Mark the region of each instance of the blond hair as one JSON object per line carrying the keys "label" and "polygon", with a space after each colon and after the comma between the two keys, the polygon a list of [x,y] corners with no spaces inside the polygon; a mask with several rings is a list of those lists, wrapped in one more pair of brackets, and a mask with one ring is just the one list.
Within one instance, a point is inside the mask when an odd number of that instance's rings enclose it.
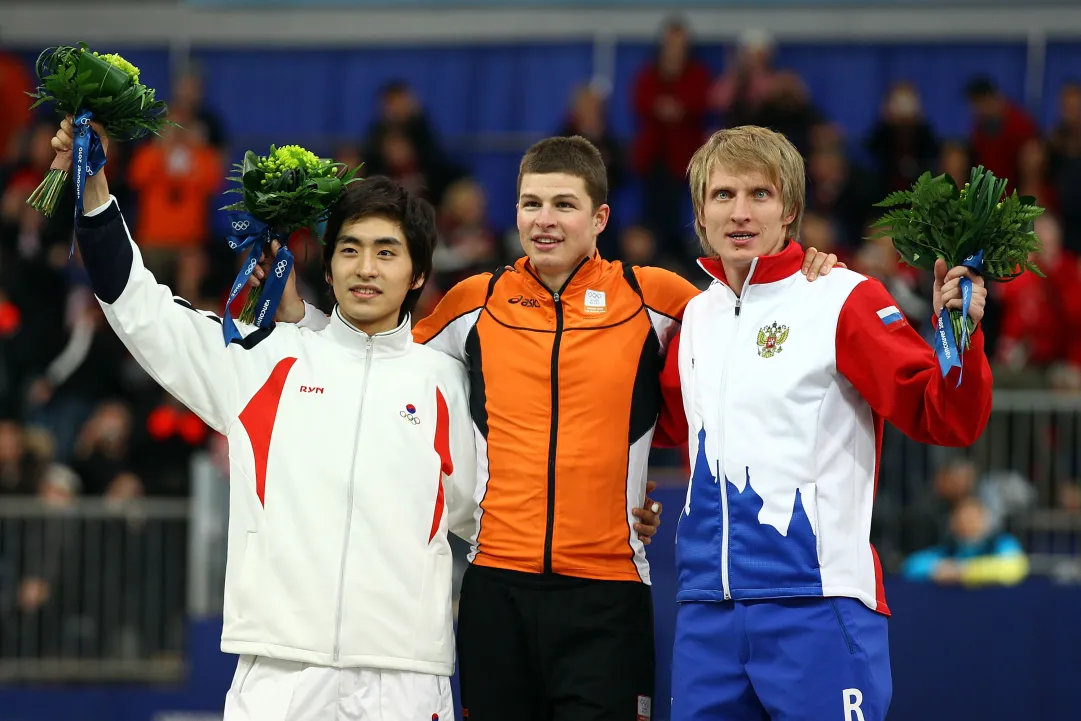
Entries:
{"label": "blond hair", "polygon": [[695,232],[704,251],[709,255],[715,255],[707,240],[701,218],[710,175],[716,167],[723,166],[731,173],[760,172],[781,192],[784,217],[794,213],[793,219],[786,228],[786,239],[798,239],[805,202],[805,168],[803,159],[799,152],[785,136],[769,129],[756,126],[742,126],[717,131],[693,155],[687,169],[695,217]]}

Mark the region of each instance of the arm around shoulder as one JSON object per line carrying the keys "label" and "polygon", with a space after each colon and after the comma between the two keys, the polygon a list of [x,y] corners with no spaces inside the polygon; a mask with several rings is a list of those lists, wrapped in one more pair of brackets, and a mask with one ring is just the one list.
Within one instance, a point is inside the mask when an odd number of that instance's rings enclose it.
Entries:
{"label": "arm around shoulder", "polygon": [[641,287],[643,299],[647,307],[676,321],[682,321],[684,312],[688,303],[701,292],[697,287],[681,276],[671,271],[659,267],[644,266],[633,269]]}
{"label": "arm around shoulder", "polygon": [[416,323],[413,329],[413,336],[415,341],[446,354],[464,363],[466,359],[465,343],[466,339],[487,299],[493,282],[493,273],[482,273],[459,282],[448,291],[429,315]]}
{"label": "arm around shoulder", "polygon": [[656,432],[652,443],[653,447],[679,447],[688,441],[688,425],[685,411],[679,365],[679,348],[681,333],[677,332],[669,344],[660,380],[661,392],[661,408]]}
{"label": "arm around shoulder", "polygon": [[329,316],[323,313],[320,309],[304,300],[304,316],[297,324],[298,327],[316,331],[322,330],[328,326],[330,321]]}
{"label": "arm around shoulder", "polygon": [[445,359],[448,371],[441,374],[438,400],[439,426],[445,418],[446,438],[437,437],[437,444],[442,450],[444,491],[447,501],[449,532],[469,541],[475,533],[477,502],[475,492],[477,487],[475,434],[469,404],[468,378],[464,366],[456,361]]}

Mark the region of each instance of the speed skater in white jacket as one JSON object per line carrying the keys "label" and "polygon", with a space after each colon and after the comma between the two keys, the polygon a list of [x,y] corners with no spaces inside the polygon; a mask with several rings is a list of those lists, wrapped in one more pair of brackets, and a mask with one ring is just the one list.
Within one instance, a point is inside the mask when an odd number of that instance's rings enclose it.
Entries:
{"label": "speed skater in white jacket", "polygon": [[[803,252],[796,240],[806,175],[800,153],[784,136],[764,128],[746,126],[719,131],[695,155],[690,172],[699,236],[711,256],[699,261],[713,283],[687,305],[680,334],[671,341],[661,388],[684,407],[691,469],[686,500],[676,531],[677,615],[672,671],[672,720],[751,719],[885,721],[892,693],[888,640],[888,615],[881,566],[869,538],[886,421],[917,441],[944,446],[968,446],[980,436],[990,416],[992,380],[979,325],[959,369],[944,377],[931,346],[912,328],[880,281],[840,268],[810,284],[800,274]],[[942,259],[935,266],[935,307],[961,307],[966,268],[947,269]],[[968,314],[978,324],[987,293],[983,280],[973,276]]]}
{"label": "speed skater in white jacket", "polygon": [[[470,539],[474,525],[475,452],[464,367],[450,357],[412,342],[408,314],[393,330],[369,335],[352,326],[337,307],[328,326],[318,333],[288,324],[260,330],[245,326],[242,340],[225,346],[220,318],[194,308],[159,284],[144,265],[114,198],[79,218],[76,238],[95,293],[110,324],[139,363],[162,386],[229,441],[230,501],[222,651],[242,655],[226,706],[226,719],[284,720],[453,718],[449,679],[455,666],[451,595],[452,558],[447,532]],[[348,191],[363,193],[377,181],[367,180]]]}

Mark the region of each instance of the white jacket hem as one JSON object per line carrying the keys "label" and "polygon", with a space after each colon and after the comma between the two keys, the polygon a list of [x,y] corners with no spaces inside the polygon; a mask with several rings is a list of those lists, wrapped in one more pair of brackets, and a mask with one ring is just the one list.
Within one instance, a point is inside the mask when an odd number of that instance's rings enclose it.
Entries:
{"label": "white jacket hem", "polygon": [[333,661],[333,654],[260,642],[229,640],[223,638],[221,645],[222,652],[237,655],[250,655],[335,668],[373,668],[404,671],[444,676],[452,676],[454,671],[454,663],[371,655],[341,655],[338,661]]}

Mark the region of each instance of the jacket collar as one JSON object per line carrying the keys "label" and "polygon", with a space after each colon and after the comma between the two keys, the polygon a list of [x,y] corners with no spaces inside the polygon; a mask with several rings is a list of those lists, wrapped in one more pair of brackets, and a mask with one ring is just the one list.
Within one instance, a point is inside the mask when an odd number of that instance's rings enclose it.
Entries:
{"label": "jacket collar", "polygon": [[353,352],[365,355],[370,347],[374,357],[402,355],[413,342],[411,330],[411,319],[409,315],[395,329],[370,336],[366,333],[356,328],[342,317],[339,307],[336,305],[330,319],[329,325],[326,331],[333,341]]}
{"label": "jacket collar", "polygon": [[[565,294],[574,290],[585,287],[598,281],[604,270],[605,264],[598,251],[594,250],[591,256],[582,260],[561,288],[553,290],[557,293]],[[522,257],[514,265],[515,270],[525,275],[538,285],[541,289],[549,293],[554,292],[545,286],[534,266],[527,257]]]}
{"label": "jacket collar", "polygon": [[[781,251],[772,255],[760,256],[752,260],[751,268],[745,284],[760,284],[776,282],[784,279],[799,271],[802,265],[804,254],[802,247],[795,241],[789,240]],[[699,258],[698,263],[701,268],[712,277],[722,283],[728,285],[721,260],[715,257]]]}

